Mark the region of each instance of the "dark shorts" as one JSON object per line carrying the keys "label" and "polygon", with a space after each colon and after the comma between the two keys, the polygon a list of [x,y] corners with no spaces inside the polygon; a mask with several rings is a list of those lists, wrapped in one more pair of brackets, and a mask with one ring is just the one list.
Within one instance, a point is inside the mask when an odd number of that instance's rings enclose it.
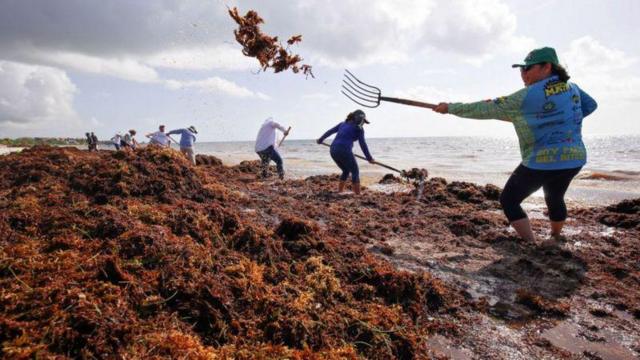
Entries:
{"label": "dark shorts", "polygon": [[551,170],[541,170],[531,169],[521,164],[514,171],[506,183],[504,188],[500,197],[500,201],[506,216],[510,222],[516,221],[527,217],[520,204],[529,196],[542,187],[544,192],[544,196],[549,212],[549,217],[551,221],[564,221],[567,216],[567,211],[564,196],[573,178],[578,174],[582,167],[569,169]]}

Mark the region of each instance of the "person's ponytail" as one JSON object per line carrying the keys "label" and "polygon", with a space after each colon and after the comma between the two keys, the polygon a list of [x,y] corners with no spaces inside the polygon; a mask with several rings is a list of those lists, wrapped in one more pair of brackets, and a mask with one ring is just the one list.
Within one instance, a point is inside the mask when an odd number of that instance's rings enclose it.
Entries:
{"label": "person's ponytail", "polygon": [[560,81],[565,82],[567,82],[570,78],[566,69],[560,65],[552,64],[551,63],[552,70],[552,74],[558,76]]}
{"label": "person's ponytail", "polygon": [[345,120],[345,122],[353,122],[354,120],[355,115],[354,112],[350,112],[347,116]]}

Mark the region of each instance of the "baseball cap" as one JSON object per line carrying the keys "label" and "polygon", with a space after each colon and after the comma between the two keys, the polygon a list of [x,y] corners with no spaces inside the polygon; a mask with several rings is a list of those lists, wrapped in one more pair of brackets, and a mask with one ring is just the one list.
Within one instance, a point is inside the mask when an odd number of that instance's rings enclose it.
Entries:
{"label": "baseball cap", "polygon": [[541,63],[549,63],[559,65],[559,61],[555,49],[550,47],[543,47],[541,48],[535,49],[530,52],[529,53],[524,60],[524,64],[513,64],[512,67],[524,67]]}
{"label": "baseball cap", "polygon": [[361,110],[359,109],[354,111],[354,117],[358,120],[362,120],[365,121],[363,122],[367,124],[371,123],[366,119],[366,114]]}
{"label": "baseball cap", "polygon": [[195,127],[194,126],[190,126],[189,128],[188,126],[188,130],[195,134],[197,134],[198,133]]}

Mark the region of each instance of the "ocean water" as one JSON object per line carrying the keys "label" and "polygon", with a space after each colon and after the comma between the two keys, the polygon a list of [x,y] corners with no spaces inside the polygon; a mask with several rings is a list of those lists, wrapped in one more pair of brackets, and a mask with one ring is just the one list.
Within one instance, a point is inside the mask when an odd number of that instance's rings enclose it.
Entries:
{"label": "ocean water", "polygon": [[[517,138],[457,137],[426,137],[422,138],[376,138],[367,140],[371,154],[378,161],[399,169],[426,168],[430,177],[442,177],[450,181],[466,181],[482,184],[490,183],[502,187],[511,173],[521,163]],[[590,206],[611,204],[621,200],[640,197],[640,136],[585,136],[584,141],[587,148],[588,162],[570,187],[566,197],[571,201]],[[313,140],[287,140],[279,150],[283,158],[288,177],[303,178],[313,175],[339,173],[330,156],[328,147],[316,144]],[[254,142],[208,142],[196,144],[196,153],[216,156],[229,166],[241,161],[259,159],[253,150]],[[374,183],[391,171],[359,160],[362,181],[365,185]],[[355,153],[362,154],[357,143],[353,146]],[[542,200],[542,191],[533,195]]]}

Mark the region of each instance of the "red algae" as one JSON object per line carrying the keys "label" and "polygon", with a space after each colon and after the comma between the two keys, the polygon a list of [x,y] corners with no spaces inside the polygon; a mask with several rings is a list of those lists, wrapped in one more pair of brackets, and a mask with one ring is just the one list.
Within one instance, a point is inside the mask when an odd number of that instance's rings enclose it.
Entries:
{"label": "red algae", "polygon": [[290,69],[295,73],[302,71],[303,75],[314,77],[311,66],[307,64],[298,65],[303,60],[300,56],[289,52],[288,47],[302,41],[302,35],[294,35],[287,40],[287,48],[283,47],[278,41],[278,37],[273,37],[262,32],[259,25],[265,22],[255,10],[249,10],[244,16],[240,15],[238,9],[234,7],[227,12],[237,24],[239,28],[233,31],[237,42],[243,46],[243,54],[249,57],[253,57],[258,60],[263,71],[271,68],[277,73]]}
{"label": "red algae", "polygon": [[[571,350],[542,333],[560,321],[572,321],[581,333],[594,333],[602,327],[611,332],[602,346],[589,347],[597,357],[606,344],[638,354],[640,301],[639,228],[625,225],[638,216],[637,199],[603,208],[571,209],[567,227],[580,227],[562,243],[525,243],[509,232],[499,204],[500,188],[433,178],[424,181],[423,195],[416,201],[416,192],[383,194],[365,189],[360,197],[335,193],[336,174],[270,183],[256,178],[259,162],[246,162],[233,167],[223,166],[218,158],[199,155],[195,167],[174,150],[151,147],[128,153],[101,151],[89,153],[71,148],[35,147],[0,159],[0,358],[57,357],[297,359],[422,359],[439,357],[438,341],[453,347],[450,353],[469,354],[481,358],[572,358]],[[616,232],[601,233],[606,217],[626,215],[625,221],[612,222]],[[533,219],[534,231],[542,237],[547,222]]]}
{"label": "red algae", "polygon": [[101,151],[90,153],[70,148],[35,147],[0,159],[1,178],[0,255],[0,325],[1,357],[64,356],[68,357],[174,357],[205,358],[219,357],[254,358],[423,358],[428,352],[424,341],[427,331],[418,326],[421,314],[443,312],[463,299],[444,285],[425,275],[399,272],[358,245],[324,232],[316,222],[288,214],[275,224],[242,211],[250,202],[237,190],[242,184],[228,174],[239,174],[208,157],[199,157],[201,166],[194,167],[173,150],[151,147],[130,153]]}

